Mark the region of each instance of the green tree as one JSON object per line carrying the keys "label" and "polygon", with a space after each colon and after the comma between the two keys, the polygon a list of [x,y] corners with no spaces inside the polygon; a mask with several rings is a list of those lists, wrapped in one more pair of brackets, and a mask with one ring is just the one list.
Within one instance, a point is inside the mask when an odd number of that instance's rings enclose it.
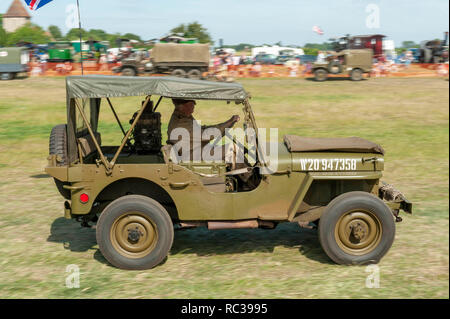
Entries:
{"label": "green tree", "polygon": [[123,35],[124,38],[132,40],[136,40],[140,42],[142,42],[142,39],[138,35],[130,33],[127,33]]}
{"label": "green tree", "polygon": [[182,24],[170,30],[171,33],[181,34],[183,37],[187,31],[186,25],[184,24]]}
{"label": "green tree", "polygon": [[420,46],[417,44],[413,41],[403,41],[402,44],[402,48],[417,48]]}
{"label": "green tree", "polygon": [[109,41],[111,47],[116,47],[117,45],[117,39],[121,38],[123,37],[119,34],[121,33],[116,33],[114,34],[110,34],[108,37],[107,41]]}
{"label": "green tree", "polygon": [[[70,29],[66,35],[67,40],[71,41],[74,40],[79,40],[80,38],[80,30],[77,28],[72,28],[74,29]],[[81,29],[82,39],[84,40],[88,40],[89,38],[89,32],[83,29]]]}
{"label": "green tree", "polygon": [[237,51],[243,51],[247,49],[251,49],[251,48],[255,47],[255,45],[244,43],[240,43],[240,44],[232,46],[225,46],[228,47],[235,49]]}
{"label": "green tree", "polygon": [[5,46],[8,44],[8,35],[5,30],[1,27],[0,28],[0,47]]}
{"label": "green tree", "polygon": [[8,45],[13,46],[22,41],[29,42],[36,44],[42,44],[49,43],[50,39],[42,28],[36,25],[29,23],[18,29],[14,32],[10,33],[8,36]]}
{"label": "green tree", "polygon": [[321,50],[321,51],[332,50],[333,48],[333,44],[331,43],[325,42],[321,44],[317,43],[306,43],[304,46],[304,48],[307,48]]}
{"label": "green tree", "polygon": [[303,50],[306,55],[318,55],[318,53],[319,49],[315,48],[310,48],[307,47],[303,48]]}
{"label": "green tree", "polygon": [[56,39],[54,40],[59,41],[63,39],[63,36],[61,31],[58,26],[52,25],[51,24],[48,28],[49,33],[52,35],[53,39]]}
{"label": "green tree", "polygon": [[99,29],[90,29],[88,33],[89,35],[87,36],[91,39],[99,41],[108,41],[108,40],[110,36],[108,33],[103,30]]}
{"label": "green tree", "polygon": [[200,43],[212,43],[212,40],[206,28],[205,28],[199,23],[195,21],[186,25],[182,24],[170,30],[171,33],[177,33],[182,34],[183,37],[190,38],[196,38],[198,39]]}

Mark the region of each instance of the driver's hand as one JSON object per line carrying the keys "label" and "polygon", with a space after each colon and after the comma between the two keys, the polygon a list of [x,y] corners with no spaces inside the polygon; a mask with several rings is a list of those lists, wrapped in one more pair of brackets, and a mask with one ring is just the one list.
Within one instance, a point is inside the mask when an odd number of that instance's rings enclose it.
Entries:
{"label": "driver's hand", "polygon": [[231,122],[231,125],[233,125],[237,122],[240,121],[240,116],[238,115],[233,115],[230,119],[229,121]]}

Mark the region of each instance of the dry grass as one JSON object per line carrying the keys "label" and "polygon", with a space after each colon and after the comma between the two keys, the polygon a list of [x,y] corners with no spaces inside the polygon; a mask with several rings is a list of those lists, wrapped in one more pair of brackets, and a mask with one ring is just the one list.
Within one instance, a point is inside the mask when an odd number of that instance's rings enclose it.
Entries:
{"label": "dry grass", "polygon": [[[110,267],[98,250],[93,229],[81,229],[77,222],[63,219],[62,200],[52,182],[43,172],[48,151],[48,136],[52,126],[65,122],[65,96],[64,81],[58,78],[0,82],[0,298],[448,298],[449,280],[448,184],[449,180],[448,154],[449,146],[448,105],[449,101],[448,82],[441,79],[373,79],[359,83],[337,80],[321,83],[300,79],[249,79],[241,81],[254,97],[252,103],[260,127],[280,127],[280,138],[287,133],[308,136],[360,136],[382,144],[387,151],[385,179],[403,191],[414,204],[414,216],[404,216],[404,221],[398,224],[394,245],[380,264],[380,289],[370,289],[365,286],[367,274],[364,267],[339,266],[332,263],[321,249],[315,231],[300,229],[296,224],[284,224],[273,230],[234,230],[212,231],[201,229],[176,232],[174,244],[167,262],[152,270],[135,272],[125,271]],[[206,124],[221,121],[240,111],[240,107],[223,103],[199,102],[195,116]],[[104,140],[109,143],[118,142],[121,134],[110,111],[102,113],[104,123],[101,129]],[[65,288],[66,268],[69,264],[79,265],[81,272],[81,286],[78,290]],[[124,123],[140,103],[140,99],[115,99],[120,118]],[[164,102],[159,108],[166,123],[172,110],[170,103]]]}

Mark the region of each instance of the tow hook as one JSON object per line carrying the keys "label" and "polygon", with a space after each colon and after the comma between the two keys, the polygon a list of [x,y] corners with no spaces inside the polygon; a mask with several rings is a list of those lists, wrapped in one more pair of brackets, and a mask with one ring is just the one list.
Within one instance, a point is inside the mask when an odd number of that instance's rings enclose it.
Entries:
{"label": "tow hook", "polygon": [[395,222],[401,222],[403,220],[399,215],[399,210],[393,210],[393,214],[395,218]]}

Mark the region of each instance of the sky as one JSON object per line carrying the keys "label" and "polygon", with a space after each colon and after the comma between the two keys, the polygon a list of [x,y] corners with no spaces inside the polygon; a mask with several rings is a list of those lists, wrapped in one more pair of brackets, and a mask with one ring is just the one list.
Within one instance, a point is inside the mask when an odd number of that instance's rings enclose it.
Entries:
{"label": "sky", "polygon": [[[398,45],[403,41],[410,40],[417,42],[443,37],[443,33],[449,29],[449,0],[283,0],[279,1],[269,0],[103,0],[80,0],[82,28],[87,29],[102,29],[109,33],[134,33],[146,40],[162,37],[179,24],[197,21],[207,29],[216,45],[223,39],[223,43],[231,45],[242,43],[259,44],[273,44],[280,41],[284,45],[303,45],[307,43],[322,43],[333,37],[362,34],[384,34]],[[50,25],[57,25],[65,34],[74,20],[72,8],[76,4],[76,0],[53,0],[52,2],[36,11],[31,12],[32,22],[46,28]],[[13,0],[0,0],[0,13],[5,13]],[[323,36],[312,31],[313,26],[319,26],[324,32]]]}

